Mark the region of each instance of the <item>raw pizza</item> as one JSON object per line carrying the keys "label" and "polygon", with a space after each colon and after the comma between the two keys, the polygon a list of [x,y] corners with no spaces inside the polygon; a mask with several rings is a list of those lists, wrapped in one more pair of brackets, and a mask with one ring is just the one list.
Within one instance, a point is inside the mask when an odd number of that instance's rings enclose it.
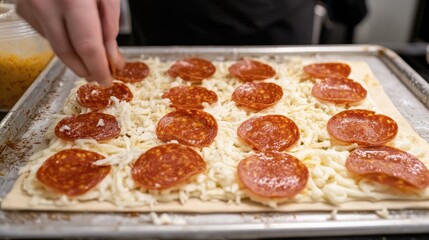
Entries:
{"label": "raw pizza", "polygon": [[12,190],[3,202],[1,207],[12,209],[45,209],[109,211],[167,210],[176,211],[256,211],[265,210],[284,211],[344,209],[348,210],[414,207],[429,207],[429,170],[429,146],[413,130],[392,104],[366,63],[341,61],[317,62],[306,59],[243,58],[236,61],[214,61],[197,57],[162,62],[159,58],[143,58],[139,61],[127,63],[124,69],[114,71],[115,82],[109,88],[79,80],[70,94],[59,116],[47,133],[48,147],[34,154]]}

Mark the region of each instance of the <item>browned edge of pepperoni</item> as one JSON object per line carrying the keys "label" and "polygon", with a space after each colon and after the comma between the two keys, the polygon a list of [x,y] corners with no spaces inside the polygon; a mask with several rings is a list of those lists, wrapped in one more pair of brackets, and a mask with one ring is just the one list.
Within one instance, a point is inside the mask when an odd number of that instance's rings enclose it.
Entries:
{"label": "browned edge of pepperoni", "polygon": [[306,186],[309,176],[308,168],[299,160],[293,156],[286,153],[270,152],[258,153],[257,154],[241,160],[237,168],[238,177],[241,183],[252,193],[260,197],[267,198],[291,198],[300,192]]}
{"label": "browned edge of pepperoni", "polygon": [[244,59],[235,63],[228,68],[229,73],[233,76],[245,82],[259,80],[263,80],[275,77],[276,73],[274,69],[270,66],[264,63],[257,61],[249,59]]}
{"label": "browned edge of pepperoni", "polygon": [[363,88],[361,84],[351,79],[343,78],[326,78],[316,83],[313,87],[311,91],[312,95],[320,100],[332,102],[338,104],[342,104],[353,103],[361,101],[365,99],[367,95],[367,92],[365,88]]}
{"label": "browned edge of pepperoni", "polygon": [[171,103],[171,107],[187,109],[192,108],[199,109],[203,109],[203,102],[210,104],[217,102],[218,100],[216,93],[204,87],[196,86],[178,86],[170,89],[163,94],[161,98],[166,98],[170,99]]}
{"label": "browned edge of pepperoni", "polygon": [[132,83],[139,82],[143,80],[149,75],[150,71],[149,67],[144,63],[142,62],[126,62],[125,67],[122,69],[116,69],[116,72],[113,78],[121,81],[127,83]]}
{"label": "browned edge of pepperoni", "polygon": [[[69,116],[63,119],[56,125],[55,130],[55,135],[64,140],[73,141],[79,139],[94,139],[98,141],[108,140],[113,139],[119,136],[121,130],[119,124],[114,116],[107,114],[96,112],[92,112],[88,113]],[[102,120],[100,123],[100,119]]]}
{"label": "browned edge of pepperoni", "polygon": [[105,157],[95,152],[79,149],[66,149],[55,154],[46,160],[41,166],[36,173],[36,178],[44,185],[48,188],[58,193],[66,195],[70,197],[78,196],[84,194],[92,189],[107,176],[111,169],[111,166],[97,166],[92,164],[98,160],[106,158]]}
{"label": "browned edge of pepperoni", "polygon": [[419,189],[425,189],[429,184],[429,172],[427,168],[418,158],[411,154],[398,149],[386,146],[372,146],[354,149],[346,160],[346,168],[351,172],[381,183],[400,189],[405,190],[410,188]]}
{"label": "browned edge of pepperoni", "polygon": [[145,189],[152,190],[164,190],[178,185],[188,180],[193,176],[198,174],[204,172],[206,168],[206,164],[204,160],[197,152],[190,148],[179,144],[166,144],[149,149],[137,159],[132,168],[132,177],[136,184]]}
{"label": "browned edge of pepperoni", "polygon": [[365,146],[375,146],[384,144],[394,139],[398,131],[398,125],[393,119],[385,115],[377,114],[373,111],[360,109],[355,109],[351,110],[346,110],[336,114],[327,122],[327,129],[330,135],[336,139],[348,143],[356,143]]}
{"label": "browned edge of pepperoni", "polygon": [[265,152],[274,151],[283,151],[285,150],[297,142],[300,136],[299,130],[294,121],[282,115],[266,115],[264,116],[259,116],[250,118],[242,123],[237,130],[237,135],[244,141],[255,149]]}
{"label": "browned edge of pepperoni", "polygon": [[283,95],[283,91],[281,87],[275,83],[259,82],[247,82],[235,89],[232,95],[232,100],[239,106],[243,106],[258,111],[270,107],[274,105],[281,99]]}
{"label": "browned edge of pepperoni", "polygon": [[119,101],[123,101],[130,102],[133,97],[131,90],[124,84],[115,82],[111,86],[105,87],[99,85],[88,83],[79,87],[76,93],[77,95],[77,101],[81,106],[89,108],[93,110],[97,110],[106,108],[111,105],[110,97],[112,96],[117,98]]}
{"label": "browned edge of pepperoni", "polygon": [[349,65],[344,63],[334,62],[325,62],[323,63],[317,63],[311,64],[304,66],[303,70],[312,77],[317,78],[326,78],[330,77],[347,78],[351,72],[351,69]]}
{"label": "browned edge of pepperoni", "polygon": [[176,140],[180,143],[185,145],[197,147],[205,147],[210,145],[213,141],[217,134],[218,128],[217,122],[213,116],[203,111],[195,109],[181,109],[171,112],[166,115],[158,122],[156,130],[157,137],[162,141],[166,142],[172,140]]}
{"label": "browned edge of pepperoni", "polygon": [[168,72],[169,76],[174,78],[179,77],[183,79],[183,80],[195,82],[200,82],[205,79],[209,78],[216,72],[216,68],[210,61],[200,58],[186,58],[178,61],[169,68]]}

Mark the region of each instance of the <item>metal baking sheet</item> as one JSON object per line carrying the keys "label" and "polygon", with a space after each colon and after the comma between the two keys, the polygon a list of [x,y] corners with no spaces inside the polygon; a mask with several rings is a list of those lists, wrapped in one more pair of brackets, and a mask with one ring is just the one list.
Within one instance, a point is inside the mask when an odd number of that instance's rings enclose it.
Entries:
{"label": "metal baking sheet", "polygon": [[[391,210],[385,219],[374,211],[338,212],[334,219],[329,212],[259,213],[216,213],[204,214],[168,213],[164,216],[158,213],[98,213],[33,212],[29,211],[0,211],[0,237],[110,237],[140,237],[201,239],[214,238],[241,238],[245,239],[258,238],[304,236],[322,236],[420,233],[429,232],[429,210],[411,210]],[[188,56],[199,56],[214,60],[235,59],[245,56],[290,56],[309,57],[316,60],[343,60],[367,62],[376,77],[381,83],[394,104],[420,136],[429,142],[429,85],[395,53],[382,47],[370,45],[343,46],[284,47],[168,47],[124,48],[123,53],[130,59],[137,59],[143,54],[147,57],[156,56],[164,60],[173,60]],[[73,85],[77,77],[58,60],[54,59],[0,124],[0,199],[6,195],[17,178],[19,168],[25,165],[30,155],[47,145],[43,140],[43,134],[51,123],[47,116],[58,112]]]}

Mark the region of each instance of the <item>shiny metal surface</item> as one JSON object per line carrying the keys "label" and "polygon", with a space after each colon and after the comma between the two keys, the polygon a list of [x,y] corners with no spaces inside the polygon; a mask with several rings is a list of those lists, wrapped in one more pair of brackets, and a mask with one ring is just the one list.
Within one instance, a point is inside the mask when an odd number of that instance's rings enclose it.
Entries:
{"label": "shiny metal surface", "polygon": [[[202,214],[168,213],[170,224],[157,225],[153,213],[77,213],[17,211],[0,211],[0,237],[101,237],[118,238],[143,237],[196,239],[219,238],[249,239],[255,238],[304,236],[373,235],[371,234],[420,233],[429,232],[429,210],[389,210],[389,218],[382,218],[377,213],[364,211],[354,212],[339,212],[333,219],[330,212],[259,213],[210,213]],[[323,60],[350,60],[367,62],[397,108],[423,138],[429,141],[429,99],[429,85],[394,53],[382,47],[366,46],[282,47],[237,47],[209,48],[205,47],[129,48],[123,50],[128,59],[139,58],[141,54],[148,56],[157,56],[163,59],[176,59],[186,56],[200,56],[215,60],[235,59],[245,56],[297,56]],[[4,197],[11,188],[18,175],[18,169],[25,164],[28,158],[33,152],[46,146],[42,136],[51,123],[49,115],[58,112],[77,77],[58,61],[54,60],[0,124],[0,198]]]}

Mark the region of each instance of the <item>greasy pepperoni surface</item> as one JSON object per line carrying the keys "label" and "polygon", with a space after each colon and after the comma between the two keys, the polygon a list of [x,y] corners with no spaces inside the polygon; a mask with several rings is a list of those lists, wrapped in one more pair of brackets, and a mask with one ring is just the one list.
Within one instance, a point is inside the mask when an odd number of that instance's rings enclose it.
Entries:
{"label": "greasy pepperoni surface", "polygon": [[129,88],[124,84],[115,82],[110,87],[105,87],[98,85],[89,83],[82,86],[77,90],[77,100],[80,105],[94,110],[103,109],[107,107],[111,104],[110,98],[111,96],[116,97],[120,101],[125,101],[129,102],[133,99],[133,95]]}
{"label": "greasy pepperoni surface", "polygon": [[244,59],[239,61],[232,65],[228,68],[229,72],[232,76],[237,78],[245,82],[257,80],[263,80],[274,77],[276,74],[275,70],[270,66],[264,63],[257,61],[248,59]]}
{"label": "greasy pepperoni surface", "polygon": [[425,165],[416,157],[411,154],[395,148],[384,146],[374,146],[370,147],[358,148],[351,152],[346,161],[346,166],[348,170],[354,173],[381,183],[386,184],[401,189],[413,188],[420,189],[426,188],[429,184],[429,172]]}
{"label": "greasy pepperoni surface", "polygon": [[356,143],[360,145],[374,146],[381,145],[395,138],[398,131],[398,127],[395,121],[386,115],[379,114],[375,114],[375,112],[368,110],[355,109],[353,110],[345,110],[335,115],[328,121],[327,128],[329,133],[335,138],[341,141],[349,143]]}
{"label": "greasy pepperoni surface", "polygon": [[261,197],[270,198],[285,198],[292,197],[301,191],[306,186],[309,176],[307,167],[296,158],[286,153],[281,153],[268,152],[264,153],[258,153],[243,160],[239,164],[237,170],[240,182],[251,192]]}
{"label": "greasy pepperoni surface", "polygon": [[97,153],[85,150],[77,149],[68,149],[59,152],[47,159],[38,170],[36,174],[36,178],[47,187],[61,194],[64,194],[71,197],[81,195],[87,192],[93,188],[106,177],[109,172],[110,172],[111,166],[97,166],[92,164],[96,161],[105,158],[105,157]]}
{"label": "greasy pepperoni surface", "polygon": [[304,71],[311,76],[315,78],[326,78],[330,77],[341,78],[347,78],[351,72],[351,69],[349,65],[344,63],[330,62],[326,62],[328,63],[317,63],[304,66]]}
{"label": "greasy pepperoni surface", "polygon": [[100,141],[105,140],[109,140],[117,137],[120,133],[120,129],[119,124],[114,116],[107,114],[95,112],[88,113],[70,116],[63,119],[58,123],[55,129],[55,133],[60,139],[72,141],[79,139],[94,139]]}
{"label": "greasy pepperoni surface", "polygon": [[247,120],[240,125],[237,131],[238,136],[244,141],[258,150],[263,151],[281,151],[285,150],[297,142],[300,136],[298,127],[292,120],[282,115],[265,115],[267,116],[253,117]]}
{"label": "greasy pepperoni surface", "polygon": [[267,108],[276,104],[283,96],[283,92],[282,88],[278,85],[273,83],[259,82],[246,82],[235,90],[232,95],[232,99],[237,105],[242,106],[256,110],[261,110]]}
{"label": "greasy pepperoni surface", "polygon": [[197,86],[178,86],[170,89],[162,95],[162,98],[169,98],[171,102],[171,106],[177,108],[181,108],[185,109],[188,108],[203,109],[202,103],[207,102],[205,103],[211,104],[217,102],[218,100],[216,93],[203,87]]}
{"label": "greasy pepperoni surface", "polygon": [[357,102],[365,99],[367,95],[367,91],[363,88],[361,84],[350,79],[344,78],[327,78],[316,83],[313,87],[311,92],[313,96],[319,99],[339,104],[343,104]]}
{"label": "greasy pepperoni surface", "polygon": [[126,83],[132,83],[139,82],[143,80],[148,76],[150,71],[148,66],[145,63],[141,62],[128,62],[124,65],[126,66],[122,69],[117,69],[113,72],[113,76],[115,80],[116,79]]}
{"label": "greasy pepperoni surface", "polygon": [[217,134],[218,126],[214,117],[208,113],[195,109],[180,109],[176,111],[171,112],[166,115],[158,122],[156,130],[157,137],[161,140],[165,142],[172,140],[176,140],[180,143],[185,145],[197,147],[205,147],[210,145],[213,141]]}
{"label": "greasy pepperoni surface", "polygon": [[169,68],[168,73],[173,78],[179,77],[183,79],[188,81],[199,82],[210,77],[215,73],[216,69],[214,65],[210,61],[200,58],[187,58],[178,61]]}
{"label": "greasy pepperoni surface", "polygon": [[205,171],[206,167],[206,163],[200,155],[191,148],[177,144],[168,144],[155,147],[150,149],[139,157],[132,167],[132,178],[141,188],[152,190],[164,190],[175,186],[186,181],[191,177]]}

